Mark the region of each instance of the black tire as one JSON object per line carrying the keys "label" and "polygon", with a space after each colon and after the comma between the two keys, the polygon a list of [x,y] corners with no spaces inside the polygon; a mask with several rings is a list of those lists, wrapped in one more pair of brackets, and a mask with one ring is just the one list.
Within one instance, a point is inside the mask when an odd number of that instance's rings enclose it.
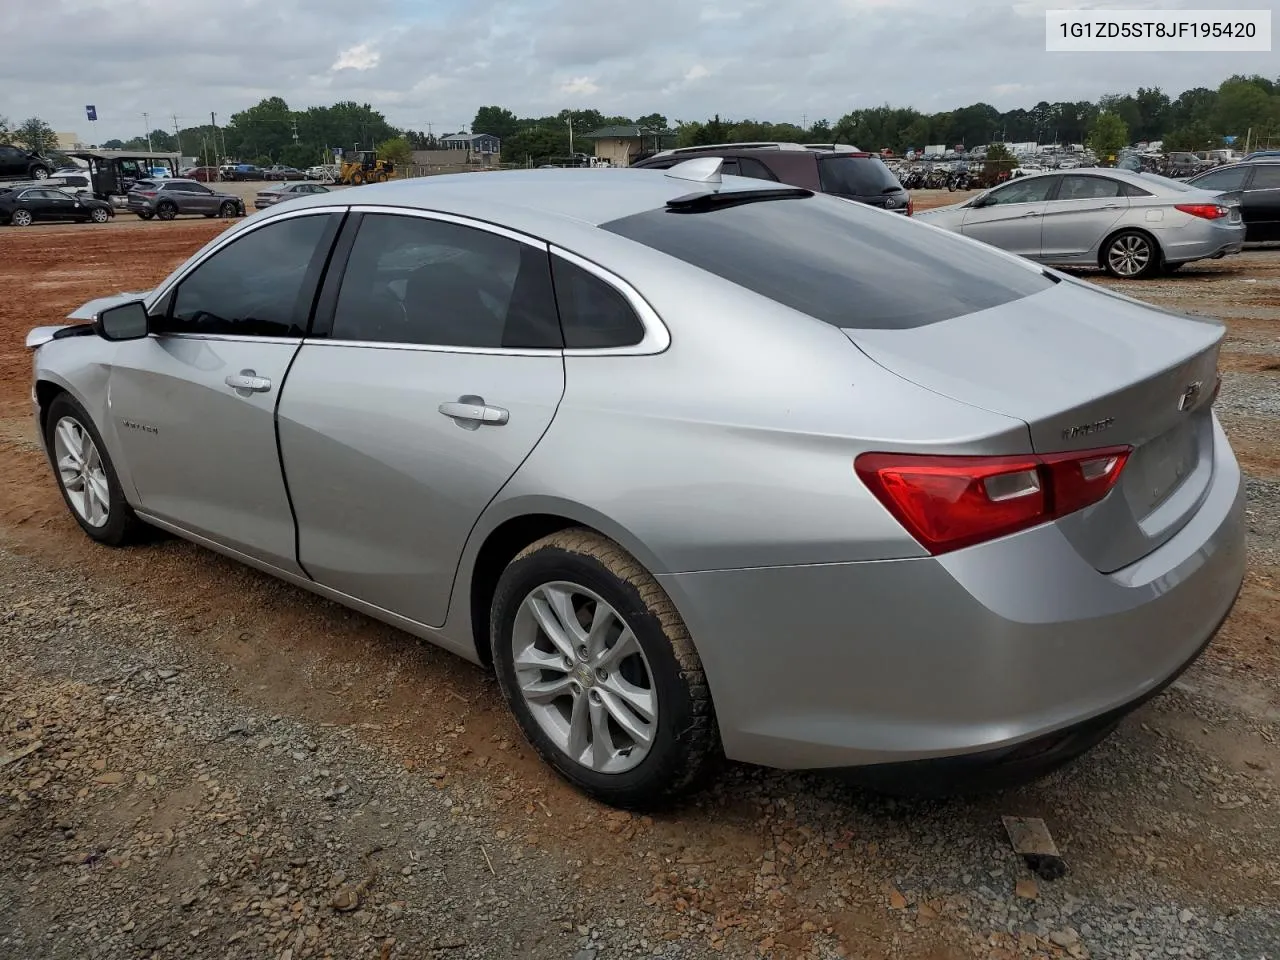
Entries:
{"label": "black tire", "polygon": [[146,221],[153,219],[154,215],[151,211],[141,211],[137,213],[139,219]]}
{"label": "black tire", "polygon": [[219,215],[223,218],[231,218],[237,216],[238,210],[236,204],[230,201],[224,201],[219,208]]}
{"label": "black tire", "polygon": [[95,208],[90,213],[89,217],[91,221],[95,223],[104,224],[108,222],[110,218],[110,212],[102,208]]}
{"label": "black tire", "polygon": [[158,219],[164,221],[170,221],[174,220],[178,213],[178,209],[176,205],[169,201],[164,201],[157,205],[155,214]]}
{"label": "black tire", "polygon": [[1162,258],[1159,246],[1151,236],[1139,230],[1123,230],[1109,238],[1102,247],[1101,266],[1112,276],[1121,279],[1144,279],[1152,276],[1160,269]]}
{"label": "black tire", "polygon": [[[136,515],[125,499],[119,479],[101,436],[92,420],[80,404],[67,393],[61,393],[52,401],[45,419],[45,440],[56,482],[69,511],[85,533],[93,540],[109,546],[122,546],[141,540],[147,527]],[[83,518],[73,504],[58,468],[54,436],[60,422],[71,418],[89,435],[97,449],[108,487],[108,514],[106,522],[99,526],[92,525]]]}
{"label": "black tire", "polygon": [[[596,532],[572,527],[545,537],[519,552],[500,577],[491,608],[491,650],[501,692],[527,739],[550,766],[581,790],[614,807],[646,809],[668,804],[698,787],[715,768],[723,754],[708,684],[698,655],[682,619],[658,582],[622,547]],[[512,638],[517,612],[533,589],[561,580],[590,589],[612,606],[636,637],[650,669],[658,704],[656,728],[648,754],[635,767],[620,773],[600,773],[582,765],[557,746],[542,730],[520,691],[515,672]]]}

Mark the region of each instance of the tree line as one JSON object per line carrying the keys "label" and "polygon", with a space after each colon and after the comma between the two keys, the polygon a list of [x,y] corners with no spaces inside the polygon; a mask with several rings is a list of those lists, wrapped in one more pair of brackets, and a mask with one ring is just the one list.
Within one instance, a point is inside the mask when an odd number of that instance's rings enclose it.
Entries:
{"label": "tree line", "polygon": [[[537,163],[566,157],[572,152],[591,152],[591,144],[581,138],[599,128],[615,125],[636,126],[654,138],[651,147],[686,146],[741,140],[774,140],[852,143],[869,150],[890,149],[898,153],[932,144],[976,146],[996,142],[1091,143],[1111,151],[1130,142],[1163,140],[1166,151],[1221,148],[1226,137],[1244,138],[1250,130],[1255,143],[1280,139],[1280,79],[1234,75],[1214,89],[1198,87],[1171,97],[1158,87],[1139,87],[1135,93],[1106,95],[1097,101],[1047,102],[1003,112],[984,102],[928,115],[910,107],[879,106],[851,111],[833,122],[823,119],[808,126],[748,119],[674,120],[656,112],[636,118],[605,114],[596,109],[562,110],[553,116],[521,117],[508,108],[492,105],[479,107],[470,130],[500,137],[504,161]],[[348,101],[296,111],[280,97],[270,97],[222,122],[150,132],[150,148],[219,162],[228,158],[261,164],[282,163],[302,167],[330,160],[333,148],[374,149],[398,163],[407,163],[413,150],[439,148],[441,139],[432,132],[397,128],[369,104]],[[51,149],[55,141],[54,131],[37,116],[13,126],[0,116],[0,142],[16,142],[35,149]],[[102,148],[147,150],[148,136],[99,143]]]}

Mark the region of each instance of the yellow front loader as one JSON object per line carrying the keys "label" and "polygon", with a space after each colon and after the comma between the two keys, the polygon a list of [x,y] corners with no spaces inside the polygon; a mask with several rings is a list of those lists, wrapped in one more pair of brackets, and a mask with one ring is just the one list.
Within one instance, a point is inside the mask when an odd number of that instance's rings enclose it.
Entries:
{"label": "yellow front loader", "polygon": [[357,186],[365,183],[384,182],[390,179],[394,173],[394,165],[390,160],[378,159],[375,151],[359,151],[349,154],[344,154],[340,169],[338,182],[345,185]]}

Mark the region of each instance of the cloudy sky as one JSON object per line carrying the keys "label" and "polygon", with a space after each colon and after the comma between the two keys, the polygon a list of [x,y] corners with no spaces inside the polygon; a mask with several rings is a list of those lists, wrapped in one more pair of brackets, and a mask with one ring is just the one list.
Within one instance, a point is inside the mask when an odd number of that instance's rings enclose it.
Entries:
{"label": "cloudy sky", "polygon": [[[986,100],[1002,110],[1046,100],[1085,99],[1155,84],[1173,95],[1192,86],[1215,86],[1231,72],[1280,74],[1277,54],[1174,53],[1114,54],[1044,52],[1046,8],[1277,8],[1278,0],[651,0],[194,0],[1,0],[8,41],[0,63],[0,114],[15,122],[37,113],[56,129],[96,141],[142,134],[144,110],[155,127],[196,125],[217,110],[220,120],[268,95],[281,95],[296,109],[348,99],[373,103],[396,126],[445,132],[463,128],[482,104],[500,104],[528,116],[577,107],[635,116],[657,110],[674,121],[722,117],[801,122],[887,102],[934,111]],[[99,110],[98,131],[90,131],[83,109],[90,102]]]}

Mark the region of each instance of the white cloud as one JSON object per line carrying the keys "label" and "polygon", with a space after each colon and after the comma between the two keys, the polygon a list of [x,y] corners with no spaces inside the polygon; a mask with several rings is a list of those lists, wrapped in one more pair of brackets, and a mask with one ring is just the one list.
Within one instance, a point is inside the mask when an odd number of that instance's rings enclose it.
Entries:
{"label": "white cloud", "polygon": [[368,43],[361,43],[341,51],[331,70],[336,71],[347,69],[353,69],[359,71],[367,71],[377,66],[381,58],[381,54]]}
{"label": "white cloud", "polygon": [[[1216,86],[1231,73],[1275,75],[1274,54],[1049,54],[1044,51],[1043,9],[1103,0],[742,0],[484,0],[431,4],[412,0],[270,0],[217,0],[218,16],[203,18],[194,32],[188,4],[164,0],[0,0],[8,36],[23,38],[0,55],[0,113],[17,122],[37,114],[56,129],[91,136],[83,105],[93,101],[100,117],[94,139],[140,135],[144,111],[153,123],[177,113],[181,126],[203,123],[216,110],[219,122],[269,96],[282,96],[294,110],[346,100],[371,103],[397,125],[438,130],[468,128],[478,106],[498,103],[523,116],[549,115],[569,106],[634,117],[656,111],[672,119],[743,118],[809,121],[887,102],[935,112],[985,100],[1002,110],[1031,107],[1040,99],[1096,100],[1101,94],[1158,85],[1172,96],[1195,86]],[[181,44],[137,44],[138,9],[152,36],[182,36]],[[1204,0],[1124,0],[1124,6],[1213,7]],[[93,30],[68,29],[67,23],[92,22]]]}
{"label": "white cloud", "polygon": [[592,78],[585,76],[580,76],[559,85],[559,89],[561,93],[573,96],[591,95],[597,93],[600,89],[599,85],[594,82]]}

